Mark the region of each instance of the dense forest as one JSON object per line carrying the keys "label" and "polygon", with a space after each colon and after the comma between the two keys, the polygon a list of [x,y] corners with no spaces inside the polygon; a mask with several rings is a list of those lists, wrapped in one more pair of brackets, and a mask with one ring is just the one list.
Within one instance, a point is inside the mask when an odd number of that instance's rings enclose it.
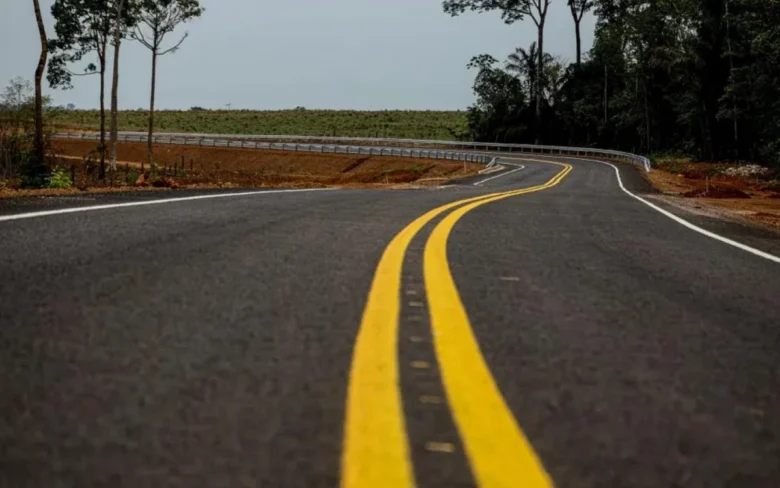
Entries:
{"label": "dense forest", "polygon": [[446,0],[444,11],[456,16],[469,10],[480,11],[499,10],[508,24],[531,18],[539,29],[541,42],[549,3],[568,1],[579,43],[579,20],[591,8],[597,19],[594,46],[581,59],[567,66],[541,49],[542,42],[514,50],[503,63],[486,54],[474,57],[468,67],[477,70],[474,90],[478,100],[469,110],[469,137],[482,141],[525,142],[603,147],[647,154],[669,153],[686,154],[702,160],[756,161],[780,167],[780,0]]}

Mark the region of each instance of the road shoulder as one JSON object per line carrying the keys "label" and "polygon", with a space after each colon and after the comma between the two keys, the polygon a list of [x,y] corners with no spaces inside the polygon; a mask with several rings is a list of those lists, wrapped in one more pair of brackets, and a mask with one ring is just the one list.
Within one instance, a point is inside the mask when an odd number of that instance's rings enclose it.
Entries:
{"label": "road shoulder", "polygon": [[682,219],[705,230],[780,257],[780,228],[768,225],[763,221],[751,218],[749,213],[724,206],[719,202],[713,203],[712,199],[688,198],[675,194],[656,182],[660,180],[652,174],[659,170],[654,170],[649,175],[630,165],[618,165],[625,189]]}

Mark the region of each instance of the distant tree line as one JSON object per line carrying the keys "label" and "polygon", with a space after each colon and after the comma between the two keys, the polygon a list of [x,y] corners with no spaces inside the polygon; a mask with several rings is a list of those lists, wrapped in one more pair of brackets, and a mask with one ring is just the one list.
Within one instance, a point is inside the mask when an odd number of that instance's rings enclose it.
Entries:
{"label": "distant tree line", "polygon": [[[780,0],[445,0],[444,11],[455,16],[468,10],[501,12],[505,21],[512,24],[530,17],[539,31],[539,40],[527,48],[516,49],[504,64],[486,54],[474,57],[468,67],[477,70],[474,88],[477,101],[469,110],[469,137],[479,141],[524,142],[602,147],[648,154],[663,152],[685,153],[706,160],[752,160],[780,166]],[[567,65],[543,51],[543,32],[548,7],[552,1],[567,1],[572,14],[578,53],[577,62]],[[594,47],[581,58],[579,26],[584,13],[592,9],[597,17]]]}

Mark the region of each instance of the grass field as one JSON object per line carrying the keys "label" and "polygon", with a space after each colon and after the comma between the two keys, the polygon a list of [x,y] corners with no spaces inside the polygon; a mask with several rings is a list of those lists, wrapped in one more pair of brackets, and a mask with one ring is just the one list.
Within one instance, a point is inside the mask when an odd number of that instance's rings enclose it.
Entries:
{"label": "grass field", "polygon": [[[225,134],[284,135],[409,138],[447,140],[454,140],[467,131],[466,113],[462,111],[354,111],[298,110],[274,111],[222,110],[215,111],[198,109],[185,111],[160,111],[155,114],[156,131],[165,132],[192,132]],[[95,110],[77,110],[73,111],[54,111],[49,114],[49,121],[58,129],[99,130],[99,112]],[[146,131],[147,112],[142,110],[132,111],[121,111],[119,115],[119,130]]]}

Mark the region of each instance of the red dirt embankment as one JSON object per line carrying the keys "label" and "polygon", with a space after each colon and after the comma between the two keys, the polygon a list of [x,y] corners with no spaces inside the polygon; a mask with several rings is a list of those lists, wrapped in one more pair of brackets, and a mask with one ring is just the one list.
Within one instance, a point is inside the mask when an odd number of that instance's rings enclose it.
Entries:
{"label": "red dirt embankment", "polygon": [[[216,147],[199,147],[179,145],[157,145],[155,149],[155,158],[161,172],[167,167],[172,178],[184,186],[210,184],[226,186],[357,186],[374,185],[381,186],[413,183],[426,184],[435,184],[451,179],[472,175],[485,167],[479,164],[440,160],[384,157],[352,154],[329,154]],[[55,144],[55,152],[63,157],[63,165],[82,164],[81,159],[90,156],[93,163],[99,159],[94,141],[58,140]],[[117,159],[122,162],[119,174],[120,180],[123,172],[140,171],[139,163],[147,159],[147,149],[144,143],[120,143],[118,147]],[[130,169],[122,166],[129,161]]]}
{"label": "red dirt embankment", "polygon": [[661,161],[647,177],[654,187],[683,206],[710,207],[724,215],[744,218],[775,229],[780,229],[780,186],[774,173],[769,171],[762,175],[746,176],[728,175],[729,168],[741,168],[731,164],[695,163],[677,160]]}

